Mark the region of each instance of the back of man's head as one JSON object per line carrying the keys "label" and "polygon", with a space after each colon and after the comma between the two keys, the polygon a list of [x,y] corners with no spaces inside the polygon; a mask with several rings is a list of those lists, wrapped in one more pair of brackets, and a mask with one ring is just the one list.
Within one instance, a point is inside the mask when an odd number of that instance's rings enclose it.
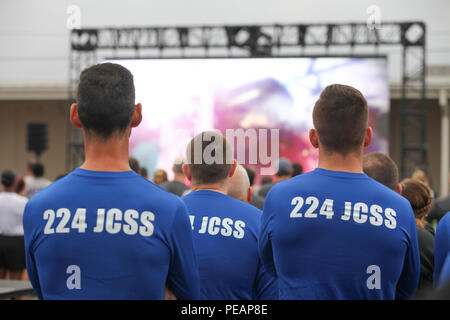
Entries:
{"label": "back of man's head", "polygon": [[123,134],[129,125],[133,115],[135,103],[135,89],[131,72],[122,66],[117,64],[109,63],[103,63],[87,68],[81,73],[78,87],[77,100],[79,118],[83,127],[87,132],[105,140],[111,137],[114,133]]}
{"label": "back of man's head", "polygon": [[233,164],[233,148],[223,135],[215,131],[205,131],[195,136],[188,145],[186,151],[186,163],[190,169],[191,180],[193,184],[214,184],[224,182],[229,175]]}
{"label": "back of man's head", "polygon": [[368,106],[366,100],[360,91],[350,86],[338,84],[333,84],[324,89],[314,107],[313,114],[313,122],[321,144],[324,151],[331,153],[337,153],[343,155],[359,151],[362,147],[365,136],[368,123]]}
{"label": "back of man's head", "polygon": [[42,163],[36,162],[32,167],[32,172],[34,176],[34,177],[39,178],[43,176],[45,172],[45,169]]}
{"label": "back of man's head", "polygon": [[365,155],[363,158],[363,170],[368,176],[381,183],[393,190],[397,192],[399,181],[399,175],[398,168],[396,164],[388,155],[377,152],[376,152]]}
{"label": "back of man's head", "polygon": [[227,193],[230,196],[244,202],[251,202],[251,194],[249,194],[250,182],[246,169],[242,165],[238,165],[233,175],[229,181]]}

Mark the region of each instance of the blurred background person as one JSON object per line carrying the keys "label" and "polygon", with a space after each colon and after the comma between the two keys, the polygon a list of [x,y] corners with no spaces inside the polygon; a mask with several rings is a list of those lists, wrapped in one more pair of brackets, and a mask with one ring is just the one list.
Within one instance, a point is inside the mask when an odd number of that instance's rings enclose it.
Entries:
{"label": "blurred background person", "polygon": [[183,159],[179,158],[174,161],[173,167],[172,165],[172,170],[174,174],[174,177],[172,181],[167,181],[167,175],[166,177],[166,181],[162,183],[161,184],[160,186],[166,190],[180,197],[184,195],[190,188],[185,184],[185,178],[186,180],[185,174],[184,174],[182,169],[183,163]]}
{"label": "blurred background person", "polygon": [[232,197],[239,200],[247,203],[251,203],[252,199],[252,189],[250,185],[250,181],[246,170],[243,166],[238,164],[232,177],[228,180],[227,194]]}
{"label": "blurred background person", "polygon": [[373,179],[381,183],[397,193],[401,194],[401,186],[399,183],[399,173],[398,168],[396,164],[388,155],[382,153],[376,152],[371,153],[367,154],[363,157],[363,172]]}
{"label": "blurred background person", "polygon": [[26,180],[26,185],[25,196],[30,199],[32,197],[38,192],[46,187],[52,183],[52,182],[44,177],[45,172],[45,168],[43,164],[41,163],[37,162],[31,165],[31,169],[32,177]]}
{"label": "blurred background person", "polygon": [[27,161],[25,171],[24,179],[26,186],[33,178],[34,180],[34,176],[32,170],[33,166],[36,162],[37,161],[33,158]]}
{"label": "blurred background person", "polygon": [[435,191],[434,191],[432,187],[432,183],[431,178],[427,171],[423,168],[416,168],[413,172],[411,176],[412,179],[418,180],[427,185],[430,189],[431,194],[433,198],[433,199],[437,197],[437,195]]}
{"label": "blurred background person", "polygon": [[159,169],[155,171],[153,181],[156,184],[160,185],[164,182],[168,181],[167,171],[166,173],[166,171],[162,169]]}
{"label": "blurred background person", "polygon": [[[254,184],[254,182],[256,174],[255,170],[253,168],[246,166],[248,167],[244,167],[247,173],[249,180],[250,186],[252,189],[252,198],[250,203],[261,210],[263,209],[264,202],[264,198],[258,195],[259,189]],[[271,179],[269,183],[273,181]]]}
{"label": "blurred background person", "polygon": [[424,219],[429,212],[432,199],[429,188],[423,183],[417,180],[407,179],[399,183],[399,174],[397,165],[388,155],[377,152],[367,154],[363,158],[363,171],[370,177],[405,197],[410,203],[415,215],[418,240],[420,257],[420,277],[416,296],[421,296],[432,288],[433,282],[434,260],[434,234],[424,228],[427,225]]}
{"label": "blurred background person", "polygon": [[288,159],[284,158],[280,158],[278,162],[278,170],[275,176],[275,181],[271,183],[267,183],[262,185],[258,193],[258,195],[264,198],[265,198],[272,187],[277,183],[288,179],[292,177],[292,168],[293,170],[292,164]]}
{"label": "blurred background person", "polygon": [[273,178],[270,176],[263,176],[261,179],[261,186],[267,184],[273,183]]}
{"label": "blurred background person", "polygon": [[20,195],[23,196],[25,196],[25,190],[26,186],[24,177],[23,176],[19,176],[18,178],[17,176],[15,187],[15,192]]}
{"label": "blurred background person", "polygon": [[148,172],[146,168],[145,167],[141,167],[140,172],[140,173],[143,178],[148,179]]}
{"label": "blurred background person", "polygon": [[[433,204],[430,213],[427,217],[427,221],[431,223],[435,227],[438,223],[446,213],[450,211],[450,194],[445,197],[440,198],[433,201]],[[450,173],[448,181],[448,182],[450,186]]]}
{"label": "blurred background person", "polygon": [[141,173],[141,169],[139,163],[137,159],[133,157],[130,157],[129,160],[129,164],[131,169],[137,173],[139,174]]}
{"label": "blurred background person", "polygon": [[400,183],[402,192],[401,194],[410,202],[413,209],[416,221],[420,255],[421,265],[421,271],[417,295],[422,295],[433,288],[434,258],[434,234],[427,230],[426,225],[428,224],[425,219],[429,212],[431,207],[432,199],[430,188],[424,183],[418,180],[410,179],[405,179]]}
{"label": "blurred background person", "polygon": [[292,165],[292,177],[299,175],[303,173],[303,166],[298,162],[294,162]]}
{"label": "blurred background person", "polygon": [[1,183],[4,189],[0,194],[0,279],[6,279],[21,280],[26,267],[25,256],[25,252],[24,235],[22,221],[24,209],[28,199],[16,193],[16,174],[11,170],[4,170],[1,175]]}

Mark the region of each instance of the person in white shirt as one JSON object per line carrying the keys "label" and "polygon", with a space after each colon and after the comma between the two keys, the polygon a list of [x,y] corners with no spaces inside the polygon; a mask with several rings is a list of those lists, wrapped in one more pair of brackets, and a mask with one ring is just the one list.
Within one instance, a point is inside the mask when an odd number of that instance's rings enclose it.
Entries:
{"label": "person in white shirt", "polygon": [[20,280],[26,267],[25,258],[24,234],[22,221],[24,209],[28,199],[20,195],[15,192],[16,174],[11,170],[4,170],[1,175],[1,182],[4,188],[4,192],[0,192],[0,279],[9,279]]}
{"label": "person in white shirt", "polygon": [[32,178],[28,178],[26,181],[26,187],[25,196],[30,199],[32,197],[38,192],[46,187],[52,183],[51,181],[45,178],[44,177],[44,167],[41,163],[37,162],[33,164],[32,163],[31,169],[33,176]]}

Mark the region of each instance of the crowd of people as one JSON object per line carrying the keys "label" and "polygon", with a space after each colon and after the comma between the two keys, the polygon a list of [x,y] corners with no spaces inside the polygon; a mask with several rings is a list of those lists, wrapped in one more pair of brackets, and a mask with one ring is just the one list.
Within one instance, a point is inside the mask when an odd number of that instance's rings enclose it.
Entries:
{"label": "crowd of people", "polygon": [[[368,107],[364,96],[353,87],[336,84],[325,88],[314,106],[313,117],[314,128],[309,133],[310,142],[319,152],[318,168],[304,174],[301,165],[284,158],[279,158],[275,177],[263,177],[261,186],[254,186],[255,168],[239,165],[233,157],[233,146],[218,132],[210,131],[197,134],[187,146],[184,159],[175,159],[172,169],[174,178],[169,182],[167,172],[158,169],[150,180],[136,159],[129,157],[129,135],[142,121],[142,105],[136,102],[132,73],[120,65],[104,63],[86,69],[81,73],[76,104],[71,105],[70,120],[74,126],[83,130],[85,142],[85,162],[69,174],[60,177],[52,183],[44,178],[44,167],[39,162],[29,163],[25,177],[18,176],[11,170],[2,171],[1,182],[5,190],[0,195],[0,278],[23,279],[24,267],[39,299],[231,299],[235,300],[268,299],[401,299],[424,298],[450,285],[450,197],[438,199],[424,170],[417,170],[410,178],[400,181],[397,165],[388,155],[381,153],[363,154],[372,139],[372,130],[368,125]],[[219,161],[211,162],[202,157],[208,150]],[[201,161],[194,161],[200,151]]]}
{"label": "crowd of people", "polygon": [[0,279],[23,280],[27,279],[25,268],[25,254],[24,237],[22,219],[25,206],[28,200],[41,190],[51,184],[51,181],[44,177],[45,169],[42,164],[34,160],[27,162],[24,176],[18,175],[12,170],[8,169],[1,172],[1,183],[4,191],[0,193]]}

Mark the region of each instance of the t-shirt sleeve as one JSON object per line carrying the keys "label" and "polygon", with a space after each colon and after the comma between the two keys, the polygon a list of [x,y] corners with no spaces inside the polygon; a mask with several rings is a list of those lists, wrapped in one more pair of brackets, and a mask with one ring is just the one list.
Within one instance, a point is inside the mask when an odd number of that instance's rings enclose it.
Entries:
{"label": "t-shirt sleeve", "polygon": [[405,224],[408,246],[407,250],[401,275],[397,285],[396,299],[402,300],[414,298],[418,285],[420,276],[420,254],[418,245],[418,241],[416,225],[414,215],[411,208],[407,207],[405,210],[405,214],[409,214],[410,216]]}
{"label": "t-shirt sleeve", "polygon": [[191,224],[184,203],[180,200],[169,237],[169,244],[171,248],[171,260],[167,282],[169,287],[178,299],[183,300],[190,300],[199,299],[200,293],[200,283],[198,265],[195,251],[194,250]]}
{"label": "t-shirt sleeve", "polygon": [[24,209],[23,218],[24,237],[25,243],[25,248],[26,266],[29,279],[38,298],[43,300],[42,292],[40,286],[34,255],[34,250],[33,245],[37,234],[36,229],[37,225],[33,221],[33,215],[37,213],[33,211],[31,204],[28,202]]}
{"label": "t-shirt sleeve", "polygon": [[448,212],[441,220],[438,225],[436,230],[435,241],[434,257],[435,261],[434,270],[434,282],[435,286],[437,285],[443,265],[447,256],[450,252],[450,239],[448,231],[449,227],[450,214]]}
{"label": "t-shirt sleeve", "polygon": [[258,249],[261,260],[263,266],[272,276],[276,277],[277,275],[275,267],[274,262],[272,247],[273,222],[272,205],[271,206],[273,192],[270,192],[265,200],[263,212],[261,219],[261,227],[258,239]]}

